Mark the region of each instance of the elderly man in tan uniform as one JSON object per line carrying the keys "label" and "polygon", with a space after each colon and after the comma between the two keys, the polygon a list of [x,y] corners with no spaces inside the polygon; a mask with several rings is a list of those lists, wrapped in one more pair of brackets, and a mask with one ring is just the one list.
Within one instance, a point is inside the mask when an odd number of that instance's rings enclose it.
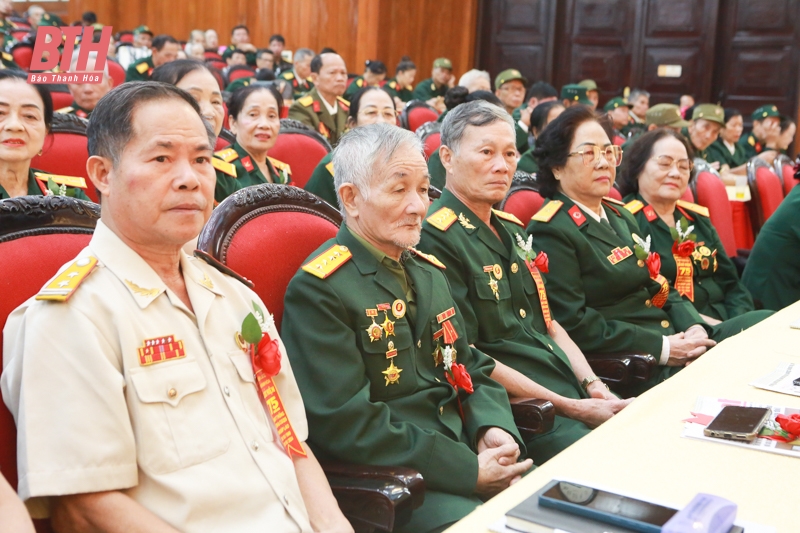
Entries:
{"label": "elderly man in tan uniform", "polygon": [[210,162],[215,138],[191,96],[166,84],[139,82],[122,85],[102,99],[93,114],[89,128],[89,175],[103,197],[102,216],[89,245],[34,297],[12,313],[4,330],[5,371],[1,381],[3,396],[18,426],[19,493],[35,517],[50,513],[58,531],[193,532],[221,531],[264,532],[352,531],[336,503],[317,460],[303,442],[308,435],[304,407],[279,334],[259,298],[240,281],[181,251],[182,245],[196,237],[212,210],[215,174]]}

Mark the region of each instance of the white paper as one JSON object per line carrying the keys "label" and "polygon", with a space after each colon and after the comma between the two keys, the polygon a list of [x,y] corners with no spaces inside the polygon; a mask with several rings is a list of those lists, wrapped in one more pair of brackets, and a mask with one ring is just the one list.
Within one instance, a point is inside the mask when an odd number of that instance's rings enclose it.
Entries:
{"label": "white paper", "polygon": [[790,324],[790,327],[794,329],[800,329],[800,319],[798,319]]}
{"label": "white paper", "polygon": [[777,368],[770,373],[750,383],[752,386],[763,389],[791,395],[800,396],[800,386],[794,385],[792,381],[800,379],[800,364],[790,363],[783,362]]}

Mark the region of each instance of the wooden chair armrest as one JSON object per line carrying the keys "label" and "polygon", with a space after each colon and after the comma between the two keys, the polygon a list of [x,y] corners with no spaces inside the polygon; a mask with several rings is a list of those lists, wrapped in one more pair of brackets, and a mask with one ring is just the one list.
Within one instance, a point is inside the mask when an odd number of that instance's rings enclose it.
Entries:
{"label": "wooden chair armrest", "polygon": [[412,499],[412,509],[418,508],[423,504],[425,495],[425,483],[421,474],[410,468],[395,466],[388,466],[357,464],[338,462],[323,462],[322,467],[328,477],[333,475],[345,478],[368,478],[381,480],[398,484],[404,486],[410,492]]}
{"label": "wooden chair armrest", "polygon": [[587,360],[595,373],[599,377],[611,388],[617,392],[624,392],[625,389],[650,380],[658,366],[657,361],[653,356],[645,354],[586,354]]}
{"label": "wooden chair armrest", "polygon": [[527,441],[537,435],[543,434],[551,430],[554,424],[555,410],[554,406],[550,401],[538,399],[524,398],[510,399],[512,412],[517,427],[524,441]]}

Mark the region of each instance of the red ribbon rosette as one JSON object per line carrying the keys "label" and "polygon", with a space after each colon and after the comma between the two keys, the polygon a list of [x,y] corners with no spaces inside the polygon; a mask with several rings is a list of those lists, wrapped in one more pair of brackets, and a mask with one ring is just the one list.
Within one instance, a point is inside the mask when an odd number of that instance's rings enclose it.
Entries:
{"label": "red ribbon rosette", "polygon": [[451,366],[451,372],[446,373],[446,377],[449,384],[457,391],[460,389],[464,390],[468,394],[472,394],[474,390],[470,374],[469,374],[463,364],[459,364],[453,363]]}
{"label": "red ribbon rosette", "polygon": [[690,240],[685,241],[680,243],[676,242],[673,243],[672,250],[673,254],[682,257],[687,258],[691,256],[695,249],[695,242]]}
{"label": "red ribbon rosette", "polygon": [[791,442],[800,438],[800,414],[785,415],[781,414],[776,416],[775,420],[783,430],[787,432],[789,435],[788,441]]}
{"label": "red ribbon rosette", "polygon": [[281,366],[281,355],[279,345],[277,339],[271,339],[268,333],[263,333],[262,338],[257,347],[255,344],[250,344],[252,362],[254,368],[259,368],[269,377],[274,377],[280,372]]}
{"label": "red ribbon rosette", "polygon": [[660,273],[661,263],[660,255],[656,252],[649,252],[646,261],[645,261],[651,278],[656,279]]}
{"label": "red ribbon rosette", "polygon": [[549,273],[549,259],[546,253],[541,250],[536,257],[533,262],[534,266],[544,273]]}

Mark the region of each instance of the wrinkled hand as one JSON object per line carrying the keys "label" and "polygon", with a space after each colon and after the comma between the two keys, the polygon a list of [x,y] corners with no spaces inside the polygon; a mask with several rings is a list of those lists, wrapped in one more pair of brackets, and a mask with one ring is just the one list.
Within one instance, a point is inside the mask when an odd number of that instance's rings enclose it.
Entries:
{"label": "wrinkled hand", "polygon": [[602,381],[595,381],[588,386],[587,391],[591,398],[609,400],[617,400],[618,398],[613,394],[610,391]]}
{"label": "wrinkled hand", "polygon": [[478,454],[478,463],[479,469],[475,493],[484,498],[493,496],[519,480],[524,472],[530,469],[533,463],[531,459],[508,465],[502,464],[511,456],[519,457],[519,445],[513,443],[494,448],[489,448]]}
{"label": "wrinkled hand", "polygon": [[634,398],[623,400],[614,398],[610,400],[606,399],[589,398],[589,399],[576,400],[573,408],[571,412],[567,413],[569,417],[582,422],[591,428],[597,427],[620,411],[630,403],[632,402]]}
{"label": "wrinkled hand", "polygon": [[[515,444],[516,442],[512,436],[502,429],[497,427],[490,427],[477,442],[477,449],[479,453],[492,448],[498,448],[507,444]],[[513,459],[515,462],[519,452],[518,447],[517,452]]]}
{"label": "wrinkled hand", "polygon": [[701,328],[690,328],[690,332],[684,333],[682,332],[668,337],[670,345],[670,352],[667,366],[684,366],[704,353],[710,347],[716,346],[716,342],[708,338],[706,332]]}

